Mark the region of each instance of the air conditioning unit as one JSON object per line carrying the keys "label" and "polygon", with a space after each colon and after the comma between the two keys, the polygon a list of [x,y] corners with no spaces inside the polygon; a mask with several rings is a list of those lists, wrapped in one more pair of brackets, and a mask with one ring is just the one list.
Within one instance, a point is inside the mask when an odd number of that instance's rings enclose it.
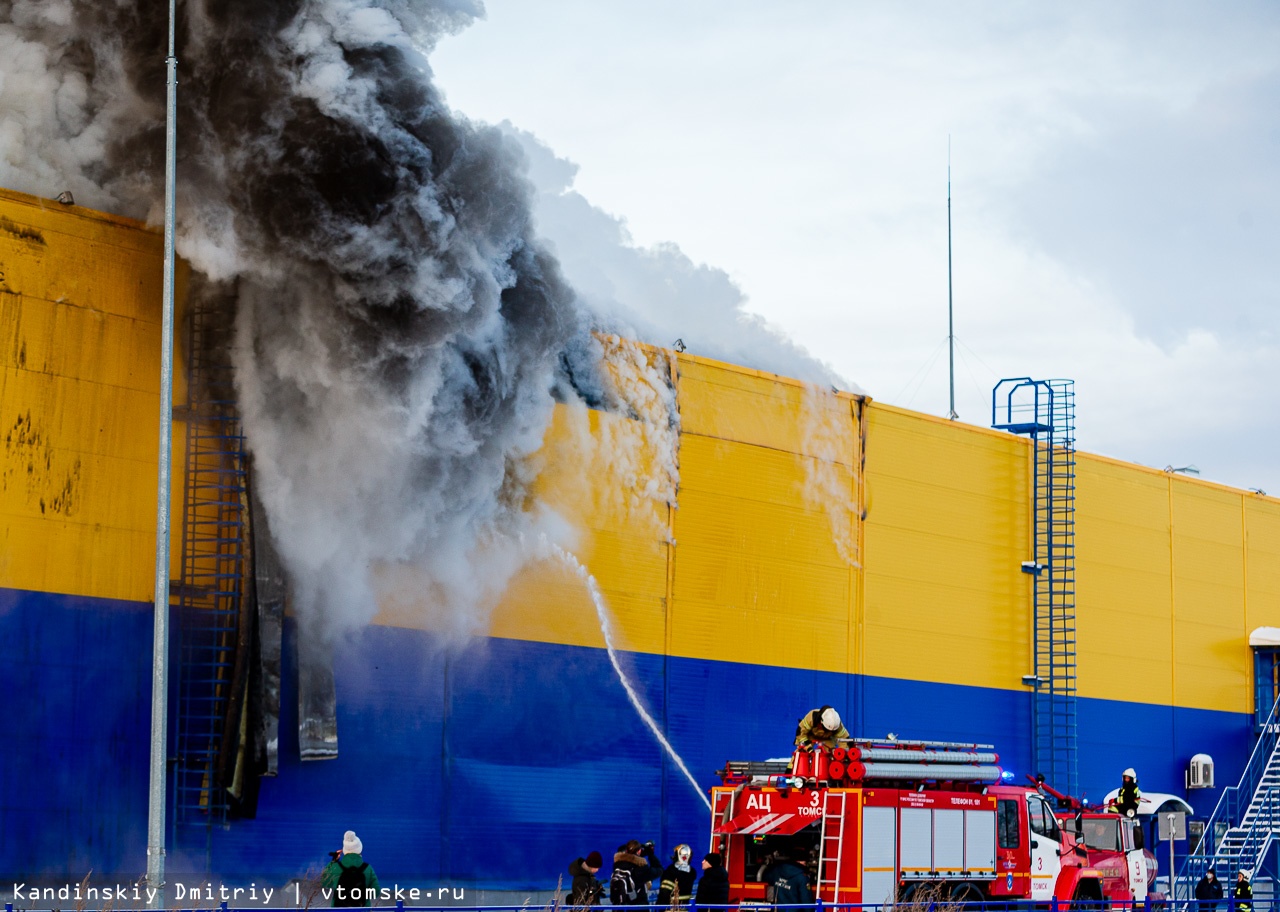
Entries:
{"label": "air conditioning unit", "polygon": [[1211,756],[1202,753],[1195,755],[1191,758],[1187,775],[1187,789],[1210,788],[1214,787],[1214,762]]}

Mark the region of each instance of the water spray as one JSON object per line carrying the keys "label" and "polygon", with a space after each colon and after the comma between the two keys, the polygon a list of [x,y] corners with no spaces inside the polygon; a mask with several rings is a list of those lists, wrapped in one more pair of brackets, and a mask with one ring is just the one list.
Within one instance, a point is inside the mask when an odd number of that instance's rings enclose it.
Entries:
{"label": "water spray", "polygon": [[550,544],[555,557],[575,572],[586,588],[594,605],[605,642],[608,657],[632,705],[655,737],[695,790],[707,808],[711,810],[711,804],[706,794],[692,775],[684,762],[669,742],[643,704],[629,679],[621,666],[616,653],[606,602],[596,580],[576,557],[558,545]]}

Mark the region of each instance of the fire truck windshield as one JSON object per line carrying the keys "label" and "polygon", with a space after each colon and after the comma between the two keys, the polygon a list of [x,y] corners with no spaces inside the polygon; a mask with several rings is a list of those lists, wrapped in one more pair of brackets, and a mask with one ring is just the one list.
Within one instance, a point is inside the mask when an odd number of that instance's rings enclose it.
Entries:
{"label": "fire truck windshield", "polygon": [[1105,851],[1121,851],[1120,828],[1120,821],[1118,817],[1113,819],[1101,818],[1088,818],[1083,820],[1083,837],[1085,845],[1090,849]]}

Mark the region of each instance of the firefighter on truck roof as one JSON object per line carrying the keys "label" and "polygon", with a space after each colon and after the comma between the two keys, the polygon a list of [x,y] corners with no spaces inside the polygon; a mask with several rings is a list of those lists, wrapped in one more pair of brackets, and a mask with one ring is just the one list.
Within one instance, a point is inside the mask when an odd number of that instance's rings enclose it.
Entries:
{"label": "firefighter on truck roof", "polygon": [[843,725],[837,711],[830,706],[823,706],[806,713],[798,722],[794,743],[798,747],[807,747],[811,745],[821,745],[831,748],[839,747],[842,741],[851,740],[851,735]]}
{"label": "firefighter on truck roof", "polygon": [[1122,778],[1122,784],[1117,794],[1108,805],[1108,809],[1113,811],[1123,816],[1132,818],[1137,815],[1141,797],[1141,793],[1138,787],[1136,771],[1131,767],[1124,771]]}

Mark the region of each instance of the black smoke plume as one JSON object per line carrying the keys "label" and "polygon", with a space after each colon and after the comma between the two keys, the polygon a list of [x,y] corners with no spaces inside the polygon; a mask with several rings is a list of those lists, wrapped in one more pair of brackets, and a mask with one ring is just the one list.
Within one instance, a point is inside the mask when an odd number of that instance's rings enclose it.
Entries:
{"label": "black smoke plume", "polygon": [[[192,293],[225,303],[226,318],[235,320],[236,387],[263,499],[302,608],[329,627],[369,620],[376,607],[375,564],[411,564],[425,570],[420,596],[448,618],[496,593],[520,561],[508,545],[535,523],[523,460],[540,446],[564,352],[590,344],[570,290],[531,230],[530,195],[518,144],[495,128],[473,124],[450,111],[432,81],[426,55],[437,39],[483,13],[480,3],[412,0],[189,0],[180,4],[177,56],[180,62],[178,248],[198,274]],[[44,196],[69,188],[81,204],[159,221],[163,188],[164,70],[168,6],[164,0],[18,0],[0,3],[0,51],[9,51],[7,107],[22,114],[23,142],[7,143],[0,182]],[[29,80],[29,93],[14,94],[13,79]]]}

